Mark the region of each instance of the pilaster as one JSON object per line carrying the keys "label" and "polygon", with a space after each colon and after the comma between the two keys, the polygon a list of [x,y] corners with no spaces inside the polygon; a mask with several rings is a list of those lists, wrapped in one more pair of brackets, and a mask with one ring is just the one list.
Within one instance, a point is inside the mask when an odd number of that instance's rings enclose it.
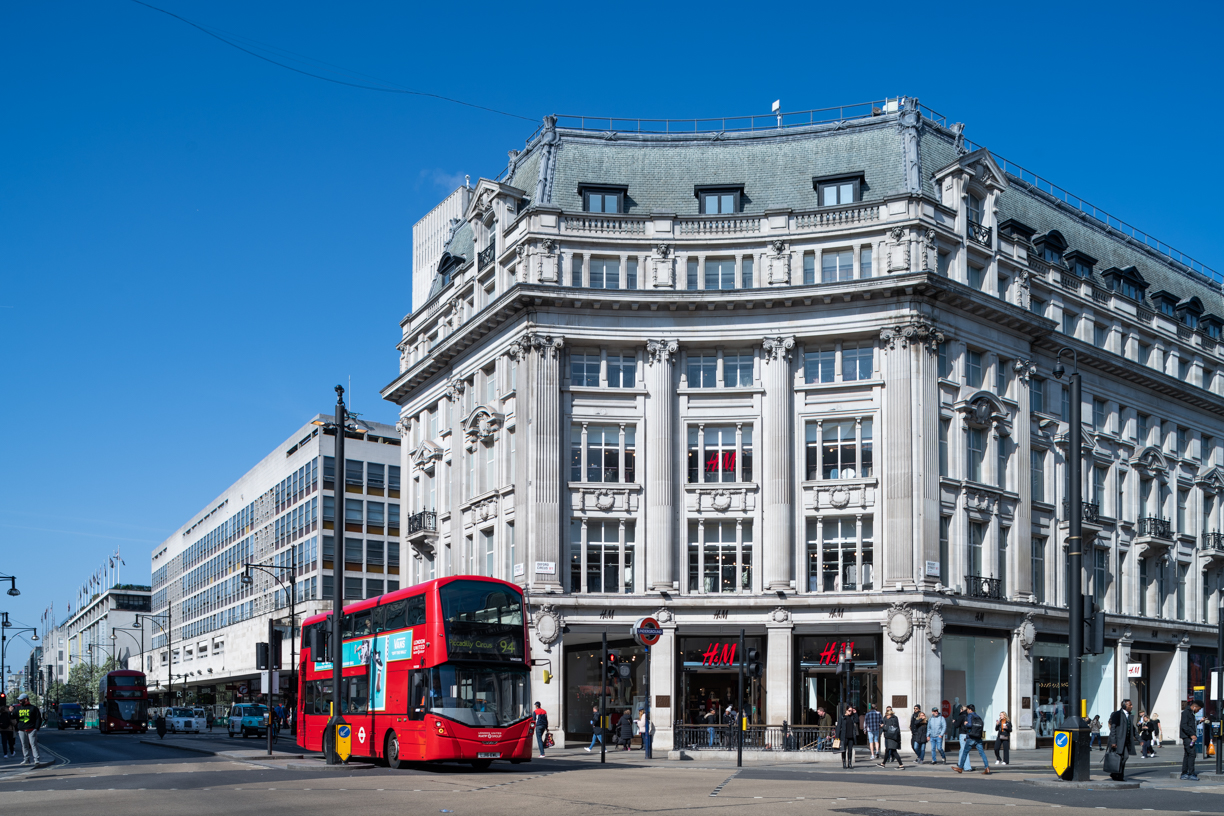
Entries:
{"label": "pilaster", "polygon": [[795,651],[792,647],[793,621],[788,610],[779,606],[769,617],[766,627],[766,645],[765,652],[767,664],[765,674],[768,684],[763,722],[769,725],[781,725],[783,721],[791,718],[791,709],[794,698],[794,686],[795,674],[793,661]]}
{"label": "pilaster", "polygon": [[677,551],[675,508],[675,495],[677,488],[676,454],[673,448],[676,437],[674,397],[675,392],[673,359],[679,348],[676,340],[648,340],[647,344],[646,387],[648,394],[646,401],[646,530],[645,545],[647,549],[648,584],[653,591],[670,592],[676,579],[676,568],[680,555]]}
{"label": "pilaster", "polygon": [[1009,563],[1006,568],[1011,584],[1011,595],[1017,600],[1032,600],[1032,506],[1032,481],[1030,477],[1031,440],[1030,421],[1030,390],[1031,378],[1037,367],[1030,359],[1019,358],[1012,363],[1015,378],[1017,409],[1013,423],[1014,457],[1012,472],[1016,474],[1015,490],[1020,496],[1014,511],[1011,542],[1008,551]]}
{"label": "pilaster", "polygon": [[762,442],[759,455],[762,460],[763,562],[763,588],[772,591],[785,591],[790,587],[793,508],[790,484],[793,464],[790,455],[790,423],[793,389],[790,364],[795,341],[793,336],[764,338],[761,358],[763,367],[762,378],[765,392],[762,404]]}
{"label": "pilaster", "polygon": [[[527,408],[526,459],[527,464],[526,499],[521,511],[528,522],[522,540],[529,542],[529,586],[547,591],[563,591],[562,577],[567,566],[560,533],[560,496],[562,481],[560,443],[561,439],[560,356],[564,341],[562,337],[531,331],[516,341],[527,364],[526,377],[519,377],[519,388],[527,391],[524,403]],[[534,573],[534,562],[554,563],[554,573]]]}

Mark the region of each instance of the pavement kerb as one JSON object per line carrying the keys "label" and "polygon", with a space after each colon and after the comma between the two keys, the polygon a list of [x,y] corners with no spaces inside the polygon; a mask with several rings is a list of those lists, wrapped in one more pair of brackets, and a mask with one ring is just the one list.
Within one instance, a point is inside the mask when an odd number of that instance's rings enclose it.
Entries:
{"label": "pavement kerb", "polygon": [[186,744],[176,741],[169,741],[157,739],[142,739],[141,744],[156,745],[199,754],[240,760],[269,759],[303,759],[306,755],[299,753],[274,752],[270,757],[264,751],[250,750],[235,751],[227,750],[215,750],[205,747]]}

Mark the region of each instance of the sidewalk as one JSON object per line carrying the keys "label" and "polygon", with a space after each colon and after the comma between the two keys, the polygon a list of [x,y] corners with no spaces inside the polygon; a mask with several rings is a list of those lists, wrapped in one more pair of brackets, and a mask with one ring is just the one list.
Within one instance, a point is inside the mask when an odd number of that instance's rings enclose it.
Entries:
{"label": "sidewalk", "polygon": [[266,745],[266,740],[250,739],[229,739],[223,731],[219,734],[179,735],[169,735],[163,740],[154,735],[140,739],[143,744],[156,745],[199,754],[246,760],[265,759],[302,759],[306,754],[288,737],[284,734],[273,747],[273,754],[269,756]]}

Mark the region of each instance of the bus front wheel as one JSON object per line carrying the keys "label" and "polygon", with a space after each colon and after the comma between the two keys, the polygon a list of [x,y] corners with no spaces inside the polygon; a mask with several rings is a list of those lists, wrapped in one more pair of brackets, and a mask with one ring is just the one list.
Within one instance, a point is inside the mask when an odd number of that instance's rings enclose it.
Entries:
{"label": "bus front wheel", "polygon": [[392,730],[387,733],[385,744],[384,756],[387,766],[392,769],[398,770],[407,767],[407,762],[402,759],[400,753],[400,742],[396,733]]}
{"label": "bus front wheel", "polygon": [[492,760],[488,759],[479,759],[473,761],[472,764],[473,768],[478,771],[483,771],[488,769],[492,765]]}

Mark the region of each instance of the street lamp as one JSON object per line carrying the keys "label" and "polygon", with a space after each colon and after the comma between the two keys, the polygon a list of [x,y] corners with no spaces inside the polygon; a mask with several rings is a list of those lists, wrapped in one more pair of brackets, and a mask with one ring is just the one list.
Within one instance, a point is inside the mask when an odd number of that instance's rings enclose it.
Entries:
{"label": "street lamp", "polygon": [[13,576],[0,574],[0,582],[7,581],[11,584],[7,591],[7,595],[15,597],[21,594],[20,590],[15,585],[16,578]]}
{"label": "street lamp", "polygon": [[1066,506],[1068,518],[1068,560],[1069,662],[1068,679],[1071,716],[1062,723],[1061,730],[1073,732],[1070,781],[1090,781],[1090,747],[1088,743],[1089,727],[1081,712],[1084,641],[1084,606],[1082,572],[1083,551],[1082,526],[1082,417],[1081,376],[1078,370],[1078,358],[1075,350],[1064,347],[1058,351],[1052,374],[1059,381],[1067,371],[1061,361],[1064,354],[1071,355],[1073,369],[1069,377],[1068,451],[1067,455],[1068,493]]}
{"label": "street lamp", "polygon": [[335,437],[335,463],[333,483],[334,503],[333,515],[335,550],[333,554],[333,598],[331,642],[332,683],[332,709],[323,741],[327,764],[332,765],[340,763],[335,748],[335,728],[345,722],[341,713],[341,690],[343,657],[342,630],[344,567],[341,535],[344,510],[345,435],[347,430],[356,433],[366,433],[368,428],[351,421],[343,399],[344,389],[338,385],[334,389],[337,395],[334,422],[329,423],[317,418],[313,423],[326,430],[333,430]]}
{"label": "street lamp", "polygon": [[[6,675],[5,670],[5,660],[10,630],[14,636],[24,632],[32,632],[31,640],[35,642],[39,640],[36,627],[14,627],[9,620],[7,611],[0,614],[0,686],[5,686]],[[2,687],[0,691],[7,692],[7,687]]]}
{"label": "street lamp", "polygon": [[[142,631],[142,656],[143,654],[143,625],[142,618],[147,618],[160,628],[166,636],[167,642],[166,646],[169,657],[168,674],[168,686],[167,693],[172,695],[173,688],[173,654],[170,621],[172,606],[168,601],[166,612],[158,615],[148,614],[134,616],[134,626],[139,626]],[[166,623],[161,622],[164,617]]]}
{"label": "street lamp", "polygon": [[[257,569],[271,576],[288,596],[290,611],[291,671],[291,695],[297,691],[296,679],[296,602],[294,580],[297,574],[296,547],[290,547],[291,563],[288,565],[279,565],[272,563],[244,563],[244,571],[240,580],[245,585],[253,584],[251,569]],[[269,713],[271,717],[271,708],[272,694],[276,691],[271,686],[272,670],[272,660],[268,666],[269,675]],[[291,734],[296,735],[296,715],[293,719],[294,725]],[[283,576],[283,571],[288,571],[290,576],[287,583]],[[269,654],[271,654],[272,642],[270,626]],[[274,662],[279,662],[280,656],[279,651]],[[271,727],[269,727],[269,744],[271,739]]]}

